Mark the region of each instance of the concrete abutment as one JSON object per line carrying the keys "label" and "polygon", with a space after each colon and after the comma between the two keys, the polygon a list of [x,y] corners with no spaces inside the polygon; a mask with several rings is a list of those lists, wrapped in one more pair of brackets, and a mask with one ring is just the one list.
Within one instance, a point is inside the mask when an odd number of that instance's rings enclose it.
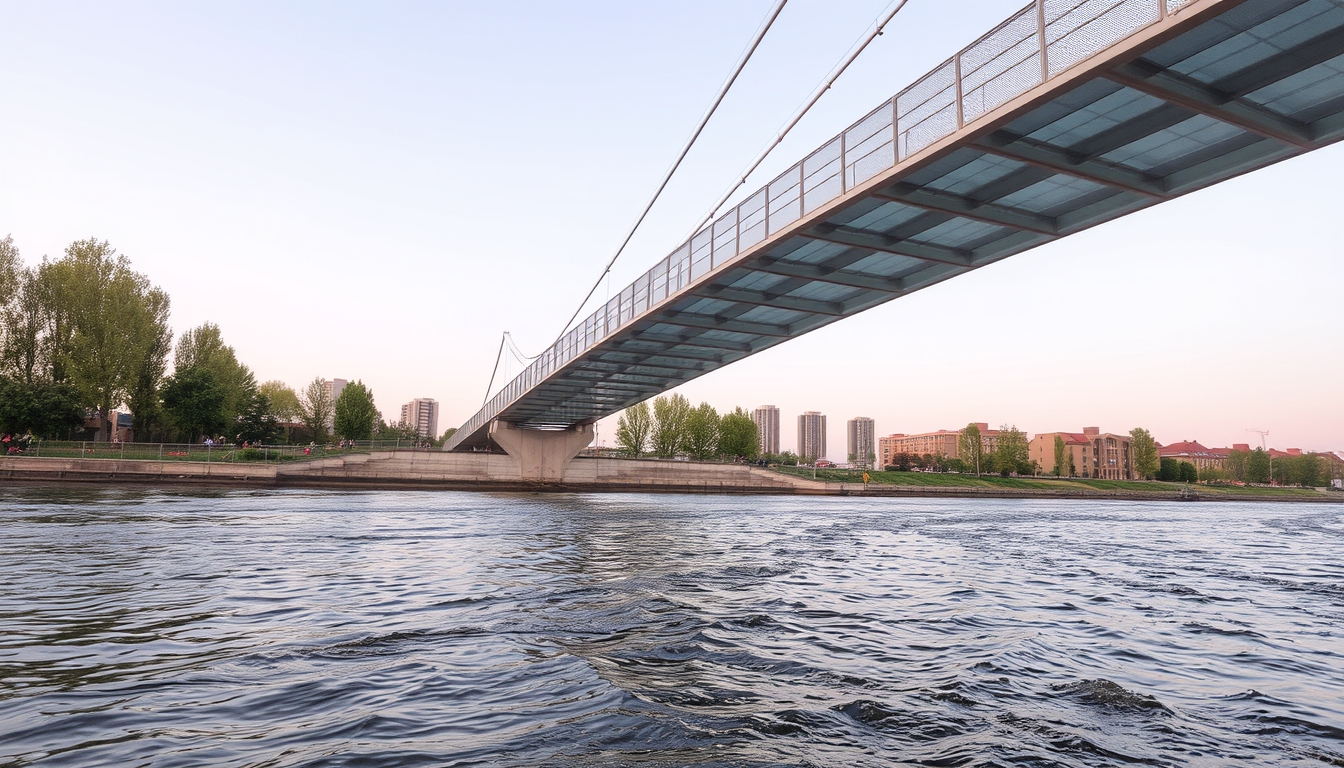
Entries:
{"label": "concrete abutment", "polygon": [[546,430],[526,429],[510,423],[496,420],[490,424],[489,438],[517,462],[521,478],[525,481],[562,482],[570,462],[594,440],[594,425],[586,424],[562,430]]}

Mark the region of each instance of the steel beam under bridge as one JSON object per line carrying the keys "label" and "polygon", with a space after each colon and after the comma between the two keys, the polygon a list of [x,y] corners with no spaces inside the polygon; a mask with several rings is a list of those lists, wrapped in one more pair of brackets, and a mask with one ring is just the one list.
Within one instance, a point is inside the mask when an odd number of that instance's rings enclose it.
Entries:
{"label": "steel beam under bridge", "polygon": [[1337,141],[1344,135],[1344,0],[1038,0],[869,114],[689,240],[571,331],[464,424],[445,447],[464,451],[487,444],[490,423],[497,420],[527,428],[556,429],[586,424],[711,371],[829,323],[1047,242]]}

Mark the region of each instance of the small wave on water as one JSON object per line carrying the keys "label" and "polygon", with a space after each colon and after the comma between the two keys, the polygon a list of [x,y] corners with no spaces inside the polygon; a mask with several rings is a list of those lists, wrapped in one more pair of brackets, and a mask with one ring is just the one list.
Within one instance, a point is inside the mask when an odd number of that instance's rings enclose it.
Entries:
{"label": "small wave on water", "polygon": [[1344,567],[1338,557],[1343,515],[1314,506],[981,500],[776,499],[614,495],[535,496],[440,493],[180,493],[0,489],[0,766],[223,766],[279,768],[332,766],[1105,766],[1344,765]]}

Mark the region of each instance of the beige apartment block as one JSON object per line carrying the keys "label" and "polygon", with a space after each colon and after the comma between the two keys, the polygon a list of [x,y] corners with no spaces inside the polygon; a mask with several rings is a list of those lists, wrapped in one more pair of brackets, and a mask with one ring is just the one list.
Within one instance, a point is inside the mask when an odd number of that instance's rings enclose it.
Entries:
{"label": "beige apartment block", "polygon": [[433,439],[438,436],[437,430],[439,411],[439,404],[433,398],[417,398],[401,406],[401,417],[400,422],[403,426],[412,428],[422,437]]}
{"label": "beige apartment block", "polygon": [[[952,458],[958,457],[960,430],[940,430],[935,432],[908,435],[904,434],[893,434],[879,439],[878,453],[879,467],[892,465],[897,454],[942,456]],[[983,453],[989,453],[997,449],[999,430],[990,430],[987,423],[975,423],[980,430]]]}
{"label": "beige apartment block", "polygon": [[752,418],[758,429],[758,437],[761,454],[780,454],[780,410],[774,405],[763,405],[753,411]]}
{"label": "beige apartment block", "polygon": [[1069,473],[1067,466],[1060,469],[1060,475],[1104,479],[1135,479],[1132,463],[1129,436],[1100,432],[1098,427],[1087,427],[1080,433],[1057,432],[1036,434],[1029,443],[1029,458],[1038,464],[1042,473],[1053,474],[1055,467],[1055,436],[1063,438],[1068,453],[1073,459],[1073,472]]}
{"label": "beige apartment block", "polygon": [[810,457],[816,461],[827,457],[827,416],[818,412],[806,412],[798,417],[798,456],[803,457]]}
{"label": "beige apartment block", "polygon": [[847,455],[856,467],[870,468],[876,456],[874,441],[875,433],[875,421],[868,417],[857,417],[847,422]]}

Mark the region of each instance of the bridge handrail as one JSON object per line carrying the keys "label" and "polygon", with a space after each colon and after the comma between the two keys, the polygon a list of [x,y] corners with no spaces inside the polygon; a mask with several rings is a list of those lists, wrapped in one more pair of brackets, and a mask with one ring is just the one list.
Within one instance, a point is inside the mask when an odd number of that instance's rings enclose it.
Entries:
{"label": "bridge handrail", "polygon": [[882,104],[690,238],[577,325],[496,394],[444,446],[449,450],[469,437],[541,381],[617,329],[648,312],[696,280],[818,208],[1031,89],[1088,60],[1153,23],[1205,0],[1035,0],[955,55]]}

